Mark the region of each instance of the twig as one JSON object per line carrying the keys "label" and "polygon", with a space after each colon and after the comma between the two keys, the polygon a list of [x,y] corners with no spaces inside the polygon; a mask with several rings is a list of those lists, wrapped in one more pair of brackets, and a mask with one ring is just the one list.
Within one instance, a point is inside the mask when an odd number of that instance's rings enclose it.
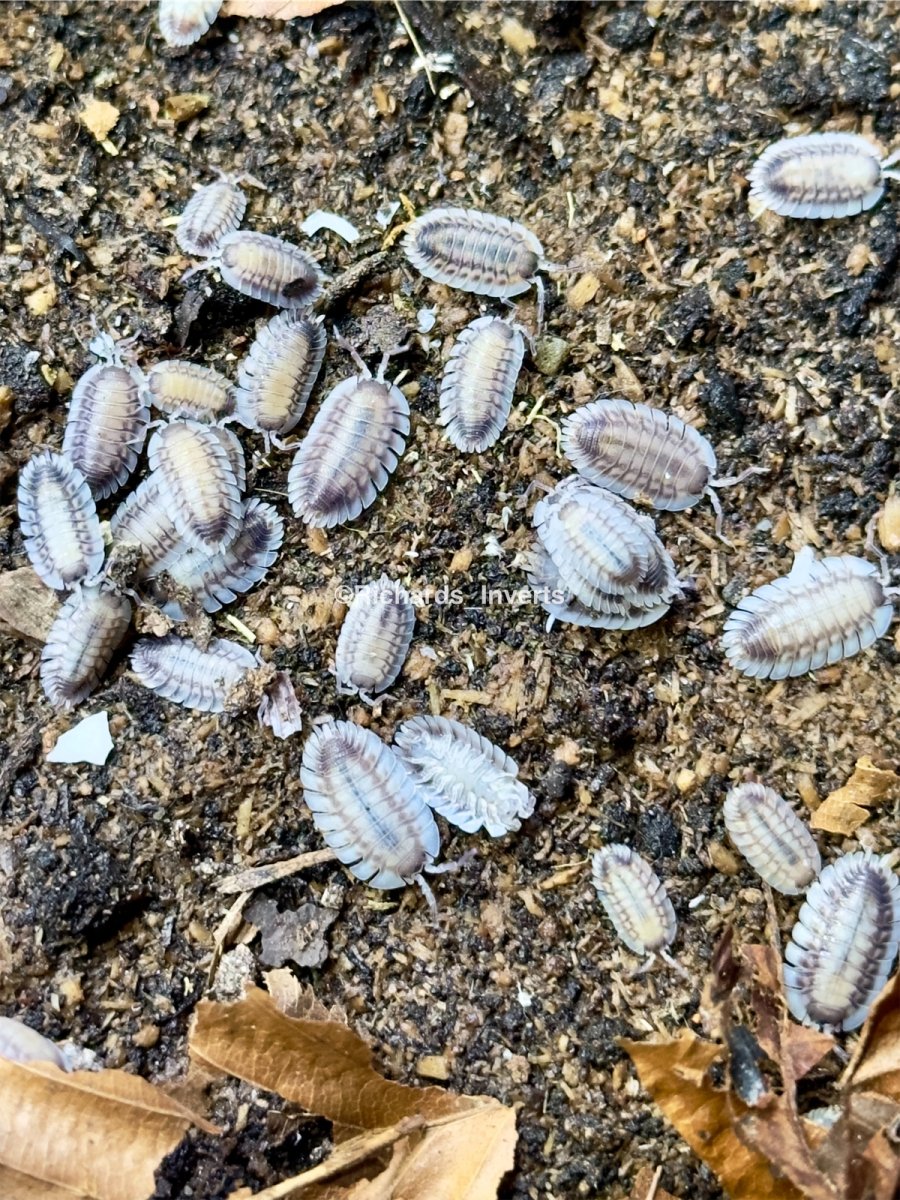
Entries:
{"label": "twig", "polygon": [[395,7],[405,30],[411,41],[414,48],[422,63],[431,92],[436,95],[437,91],[430,69],[427,57],[418,40],[414,30],[407,17],[399,0],[394,0]]}
{"label": "twig", "polygon": [[225,894],[248,892],[288,877],[307,868],[333,861],[338,857],[331,849],[322,849],[301,854],[289,859],[276,862],[249,869],[221,880],[216,884],[217,890]]}

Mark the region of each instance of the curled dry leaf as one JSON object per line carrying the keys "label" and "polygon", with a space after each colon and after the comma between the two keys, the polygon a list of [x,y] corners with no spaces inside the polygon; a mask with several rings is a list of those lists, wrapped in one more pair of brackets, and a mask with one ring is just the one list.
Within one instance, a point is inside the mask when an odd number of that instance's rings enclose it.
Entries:
{"label": "curled dry leaf", "polygon": [[222,16],[232,16],[284,20],[311,16],[325,9],[340,4],[343,0],[227,0],[220,11]]}
{"label": "curled dry leaf", "polygon": [[900,973],[897,973],[886,985],[875,1001],[863,1026],[859,1040],[842,1080],[844,1091],[864,1090],[877,1092],[900,1103]]}
{"label": "curled dry leaf", "polygon": [[5,1200],[54,1200],[57,1195],[75,1196],[92,1200],[144,1200],[154,1192],[154,1174],[162,1159],[174,1149],[192,1123],[213,1134],[219,1130],[141,1078],[118,1071],[66,1073],[49,1063],[18,1063],[0,1059],[0,1192]]}
{"label": "curled dry leaf", "polygon": [[898,793],[900,789],[900,777],[893,771],[879,767],[866,755],[858,760],[853,774],[846,784],[829,795],[812,815],[810,824],[814,828],[837,834],[850,835],[870,817],[869,808],[882,803]]}

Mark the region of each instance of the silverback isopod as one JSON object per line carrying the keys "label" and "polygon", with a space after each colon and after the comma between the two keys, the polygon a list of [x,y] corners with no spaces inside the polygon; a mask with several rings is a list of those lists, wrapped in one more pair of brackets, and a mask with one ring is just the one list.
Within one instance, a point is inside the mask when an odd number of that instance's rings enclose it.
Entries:
{"label": "silverback isopod", "polygon": [[517,327],[500,318],[485,316],[473,321],[459,334],[445,366],[440,393],[440,424],[445,427],[448,438],[455,447],[465,452],[482,452],[494,444],[506,426],[525,349],[522,333]]}
{"label": "silverback isopod", "polygon": [[160,0],[158,17],[161,34],[169,46],[184,47],[194,43],[207,32],[215,20],[223,0]]}
{"label": "silverback isopod", "polygon": [[645,968],[658,956],[683,974],[683,969],[671,958],[666,949],[674,939],[677,931],[677,923],[674,910],[663,883],[645,860],[627,845],[611,844],[594,853],[592,861],[592,878],[600,901],[621,939],[635,954],[648,956]]}
{"label": "silverback isopod", "polygon": [[361,588],[354,597],[342,625],[335,652],[335,670],[339,692],[352,694],[357,692],[366,703],[374,704],[373,695],[388,688],[398,676],[409,651],[415,620],[415,613],[409,592],[383,574],[379,579]]}
{"label": "silverback isopod", "polygon": [[222,237],[215,256],[205,264],[186,273],[185,278],[200,270],[217,266],[225,283],[240,293],[284,309],[302,308],[310,304],[320,295],[322,277],[317,262],[300,248],[279,238],[249,230],[235,230]]}
{"label": "silverback isopod", "polygon": [[21,471],[18,486],[18,511],[27,554],[36,572],[46,585],[56,590],[63,590],[100,572],[104,558],[104,542],[94,500],[82,473],[63,455],[46,451],[32,458]]}
{"label": "silverback isopod", "polygon": [[222,178],[197,190],[188,202],[181,215],[175,234],[177,244],[187,254],[204,257],[216,254],[224,236],[238,228],[245,213],[247,201],[244,192],[230,178]]}
{"label": "silverback isopod", "polygon": [[219,421],[233,412],[235,403],[234,390],[229,380],[215,369],[187,361],[168,360],[156,364],[147,371],[146,385],[149,398],[154,407],[170,416],[186,416],[202,422]]}
{"label": "silverback isopod", "polygon": [[213,639],[205,650],[189,640],[170,634],[161,638],[144,638],[136,643],[131,658],[132,669],[145,686],[167,699],[185,707],[213,713],[222,712],[227,704],[229,692],[244,679],[247,673],[258,665],[255,657],[245,646],[223,639]]}
{"label": "silverback isopod", "polygon": [[207,553],[215,553],[230,542],[237,533],[241,511],[240,493],[235,473],[219,434],[224,431],[186,420],[171,422],[155,432],[149,444],[148,455],[151,470],[160,474],[171,501],[171,518],[188,545]]}
{"label": "silverback isopod", "polygon": [[746,782],[729,789],[723,808],[724,823],[732,842],[765,882],[782,894],[795,895],[802,893],[822,868],[820,853],[809,829],[789,804],[773,789],[754,782]]}
{"label": "silverback isopod", "polygon": [[125,635],[131,622],[132,606],[128,599],[104,583],[84,585],[67,599],[56,616],[42,652],[40,676],[45,693],[54,706],[68,708],[77,704],[93,691],[104,674],[115,651]]}
{"label": "silverback isopod", "polygon": [[237,418],[246,428],[261,431],[267,438],[286,435],[297,425],[303,415],[322,363],[326,346],[326,334],[320,319],[315,321],[292,310],[277,315],[262,326],[239,367],[237,395]]}

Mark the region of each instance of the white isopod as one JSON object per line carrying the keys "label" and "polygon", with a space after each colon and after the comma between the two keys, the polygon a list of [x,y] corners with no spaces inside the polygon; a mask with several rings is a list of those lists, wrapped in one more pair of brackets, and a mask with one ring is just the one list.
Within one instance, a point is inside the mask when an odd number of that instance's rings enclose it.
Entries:
{"label": "white isopod", "polygon": [[205,264],[186,273],[184,278],[212,267],[217,267],[225,283],[240,293],[280,308],[293,309],[309,306],[321,293],[322,276],[317,262],[303,250],[283,239],[249,230],[235,230],[222,237],[215,255]]}
{"label": "white isopod", "polygon": [[885,179],[900,179],[897,172],[889,169],[900,157],[900,150],[883,159],[878,150],[867,138],[847,133],[825,132],[781,139],[767,148],[749,172],[750,196],[763,209],[769,209],[785,217],[822,219],[844,217],[857,214],[872,207],[883,196]]}
{"label": "white isopod", "polygon": [[358,694],[367,704],[374,704],[373,696],[389,687],[398,676],[409,651],[415,622],[415,614],[411,597],[404,587],[383,574],[380,578],[361,588],[353,598],[341,628],[335,652],[335,670],[339,693]]}
{"label": "white isopod", "polygon": [[773,789],[754,782],[747,782],[729,789],[723,808],[725,826],[733,843],[765,882],[782,894],[797,895],[804,891],[821,870],[821,856],[811,832],[791,806]]}
{"label": "white isopod", "polygon": [[861,558],[846,555],[818,559],[808,545],[797,554],[790,573],[764,585],[742,599],[726,621],[722,642],[727,657],[736,669],[751,677],[779,679],[801,675],[854,655],[870,646],[888,630],[893,615],[892,590],[885,587],[875,566]]}
{"label": "white isopod", "polygon": [[423,872],[436,870],[432,864],[440,849],[440,835],[434,817],[395,752],[370,731],[348,722],[332,720],[315,728],[303,748],[300,783],[317,829],[329,846],[356,877],[377,889],[395,889],[415,881],[425,894],[433,913],[437,907]]}
{"label": "white isopod", "polygon": [[206,553],[216,554],[237,535],[241,512],[240,488],[221,435],[228,431],[191,421],[173,421],[154,432],[148,448],[148,458],[152,472],[158,472],[167,490],[172,519],[187,545]]}
{"label": "white isopod", "polygon": [[387,357],[383,361],[378,376],[374,377],[363,362],[355,354],[362,374],[341,381],[333,388],[323,402],[293,461],[288,477],[288,498],[295,514],[311,526],[326,528],[353,520],[373,502],[386,485],[404,450],[410,426],[408,401],[397,387],[384,381]]}
{"label": "white isopod", "polygon": [[222,0],[160,0],[158,19],[161,34],[168,45],[176,47],[188,46],[199,40],[211,27],[217,16],[222,4]]}
{"label": "white isopod", "polygon": [[180,218],[175,235],[178,246],[187,254],[203,257],[213,255],[218,251],[223,237],[238,228],[245,213],[247,202],[245,194],[231,178],[223,177],[197,190],[188,202]]}
{"label": "white isopod", "polygon": [[405,722],[396,731],[394,739],[397,751],[429,806],[454,825],[467,832],[474,832],[483,827],[490,836],[497,837],[520,828],[521,821],[532,815],[536,799],[518,779],[518,765],[505,752],[473,729],[458,722],[443,717],[421,716]]}
{"label": "white isopod", "polygon": [[64,1071],[70,1071],[69,1062],[64,1052],[57,1044],[17,1019],[6,1017],[0,1017],[0,1058],[18,1063],[33,1062],[51,1062]]}
{"label": "white isopod", "polygon": [[807,893],[785,953],[784,980],[789,1010],[797,1020],[832,1030],[850,1031],[862,1024],[875,997],[886,983],[900,943],[900,883],[886,858],[880,858],[867,850],[843,855],[824,868]]}
{"label": "white isopod", "polygon": [[95,503],[84,476],[64,455],[45,450],[30,460],[20,474],[18,486],[18,511],[26,552],[37,574],[47,586],[56,590],[66,590],[76,583],[98,574],[104,561],[104,543]]}
{"label": "white isopod", "polygon": [[683,974],[683,969],[671,958],[666,949],[674,940],[677,930],[677,922],[674,910],[663,883],[645,860],[627,845],[611,844],[594,853],[592,860],[592,878],[601,903],[621,939],[635,954],[648,957],[643,970],[658,956]]}
{"label": "white isopod", "polygon": [[210,427],[211,431],[221,444],[226,454],[240,493],[244,492],[246,488],[246,459],[242,443],[233,430],[222,424],[218,424]]}
{"label": "white isopod", "polygon": [[231,415],[235,406],[235,394],[231,382],[215,369],[183,360],[170,360],[155,364],[146,374],[146,384],[149,400],[155,408],[171,416],[185,416],[201,422],[213,422]]}
{"label": "white isopod", "polygon": [[103,583],[85,584],[68,598],[57,613],[41,655],[40,677],[45,694],[54,706],[64,708],[74,707],[91,693],[105,674],[114,653],[128,630],[132,615],[132,605],[127,598]]}
{"label": "white isopod", "polygon": [[139,578],[150,579],[166,570],[186,553],[186,547],[172,517],[168,486],[160,475],[152,472],[120,505],[111,517],[110,528],[114,544],[137,544],[142,550]]}
{"label": "white isopod", "polygon": [[650,605],[633,603],[629,598],[595,591],[591,608],[582,603],[562,579],[553,560],[539,542],[527,556],[528,577],[534,600],[549,614],[546,627],[549,632],[556,621],[583,627],[617,630],[629,630],[649,626],[664,617],[671,607],[671,600],[662,600]]}
{"label": "white isopod", "polygon": [[314,321],[304,315],[289,311],[279,314],[262,326],[238,370],[237,418],[246,428],[261,431],[268,439],[273,435],[281,437],[293,430],[303,416],[325,354],[326,334],[320,319]]}
{"label": "white isopod", "polygon": [[465,452],[482,452],[495,443],[506,426],[525,349],[522,333],[517,327],[500,318],[485,316],[472,321],[458,336],[445,367],[440,393],[440,424],[446,428],[448,438],[455,447]]}
{"label": "white isopod", "polygon": [[226,706],[229,694],[258,664],[253,654],[243,645],[223,639],[213,639],[205,650],[189,640],[170,634],[162,638],[141,639],[136,644],[131,657],[131,667],[143,685],[165,698],[188,708],[214,713],[222,712]]}

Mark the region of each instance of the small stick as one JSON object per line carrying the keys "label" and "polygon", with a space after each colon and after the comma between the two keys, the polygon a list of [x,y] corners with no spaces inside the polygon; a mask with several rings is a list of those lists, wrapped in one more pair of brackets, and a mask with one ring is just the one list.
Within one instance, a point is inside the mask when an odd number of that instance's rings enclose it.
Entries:
{"label": "small stick", "polygon": [[430,89],[434,95],[438,94],[435,86],[426,55],[420,44],[399,0],[393,0],[402,24],[414,48],[422,63]]}
{"label": "small stick", "polygon": [[247,891],[251,891],[288,877],[310,867],[336,860],[336,855],[332,849],[322,849],[303,853],[292,858],[252,868],[224,878],[216,884],[217,890],[224,894],[232,894]]}

